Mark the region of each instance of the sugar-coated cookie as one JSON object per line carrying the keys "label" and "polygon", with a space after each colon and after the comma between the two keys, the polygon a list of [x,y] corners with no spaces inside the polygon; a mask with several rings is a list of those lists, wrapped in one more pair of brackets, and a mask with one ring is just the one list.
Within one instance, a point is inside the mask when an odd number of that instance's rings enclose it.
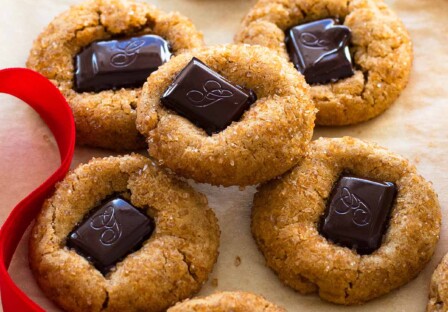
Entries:
{"label": "sugar-coated cookie", "polygon": [[418,174],[415,167],[404,158],[374,144],[348,137],[334,139],[323,138],[313,141],[304,160],[282,177],[262,185],[255,196],[252,214],[252,232],[268,266],[273,269],[284,283],[303,294],[318,293],[321,298],[339,304],[360,304],[389,292],[405,284],[418,275],[433,255],[441,227],[441,212],[438,200],[431,184]]}
{"label": "sugar-coated cookie", "polygon": [[[408,82],[413,56],[411,39],[404,25],[387,5],[381,0],[259,0],[244,19],[240,30],[235,38],[235,42],[266,46],[276,51],[285,58],[295,62],[297,67],[305,71],[310,68],[330,80],[317,83],[311,72],[310,76],[312,97],[318,110],[316,125],[336,126],[354,124],[371,119],[385,111],[397,98]],[[330,72],[333,67],[341,79],[333,79]],[[352,68],[346,68],[352,58]],[[301,29],[292,29],[299,24]],[[335,27],[334,23],[343,25]],[[296,50],[302,51],[298,56]],[[328,18],[336,20],[329,22]]]}
{"label": "sugar-coated cookie", "polygon": [[429,301],[427,307],[427,312],[442,312],[447,311],[448,295],[448,257],[446,254],[434,272],[432,276],[430,286]]}
{"label": "sugar-coated cookie", "polygon": [[207,279],[218,257],[219,231],[217,220],[213,212],[207,205],[206,197],[172,175],[166,173],[147,158],[138,155],[92,159],[88,164],[79,166],[57,185],[54,195],[46,201],[30,235],[29,252],[30,266],[39,285],[46,295],[66,311],[164,311],[170,306],[195,294]]}
{"label": "sugar-coated cookie", "polygon": [[[37,71],[52,81],[64,95],[73,111],[77,132],[77,143],[117,150],[127,150],[145,147],[144,139],[135,128],[136,108],[141,92],[141,86],[149,75],[148,71],[139,71],[139,67],[146,63],[155,66],[168,60],[170,53],[177,55],[185,50],[202,46],[203,42],[202,36],[189,19],[177,13],[164,13],[144,2],[137,2],[130,0],[90,0],[74,6],[54,19],[35,40],[27,62],[27,67]],[[86,85],[85,81],[91,84],[97,84],[108,75],[112,75],[110,83],[103,85],[100,92],[99,86]],[[126,88],[119,84],[138,74],[140,79]],[[142,40],[141,35],[158,35],[150,42]],[[161,47],[148,47],[145,43],[151,45],[157,44]],[[119,42],[110,42],[110,40],[126,40]],[[149,72],[157,68],[148,68]]]}
{"label": "sugar-coated cookie", "polygon": [[177,304],[166,312],[230,312],[228,311],[237,312],[285,312],[286,310],[271,303],[262,297],[251,293],[238,291],[236,292],[219,292],[206,297],[189,299]]}
{"label": "sugar-coated cookie", "polygon": [[266,181],[288,170],[301,159],[312,136],[315,116],[315,109],[309,95],[309,89],[302,76],[290,64],[267,48],[244,45],[224,45],[194,50],[173,58],[150,77],[144,86],[137,110],[137,128],[147,139],[149,146],[149,154],[162,164],[178,174],[197,181],[226,186],[233,185],[245,186]]}

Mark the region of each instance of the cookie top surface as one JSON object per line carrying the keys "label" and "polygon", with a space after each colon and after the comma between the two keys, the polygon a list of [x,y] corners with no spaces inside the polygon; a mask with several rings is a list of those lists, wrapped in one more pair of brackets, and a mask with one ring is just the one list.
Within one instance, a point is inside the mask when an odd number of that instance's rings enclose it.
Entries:
{"label": "cookie top surface", "polygon": [[286,310],[271,303],[262,297],[251,293],[243,292],[219,292],[212,295],[205,297],[189,299],[177,304],[166,312],[226,312],[230,311],[237,312],[285,312]]}
{"label": "cookie top surface", "polygon": [[[147,137],[150,155],[178,174],[202,182],[220,185],[249,185],[268,180],[288,170],[301,158],[311,138],[314,126],[315,110],[309,95],[309,89],[302,76],[294,69],[292,65],[266,48],[244,45],[225,45],[194,50],[173,58],[150,77],[144,86],[137,110],[137,129]],[[186,118],[162,104],[160,100],[190,61],[194,58],[198,59],[208,67],[234,85],[253,90],[257,99],[242,115],[239,120],[234,121],[223,130],[211,135]],[[203,92],[210,84],[196,86],[195,90]]]}
{"label": "cookie top surface", "polygon": [[73,111],[77,130],[77,143],[117,150],[125,150],[141,148],[145,147],[144,139],[135,128],[136,106],[141,93],[141,87],[127,88],[119,88],[115,90],[106,90],[98,92],[75,92],[76,56],[93,42],[141,36],[147,34],[157,35],[169,42],[172,54],[177,55],[186,50],[203,46],[202,34],[198,31],[189,19],[177,13],[165,13],[146,3],[129,0],[90,0],[73,6],[58,16],[45,28],[35,41],[29,55],[27,67],[37,71],[52,81],[64,95]]}
{"label": "cookie top surface", "polygon": [[292,27],[314,21],[330,18],[338,19],[351,30],[351,37],[349,47],[355,70],[354,75],[332,82],[311,85],[311,94],[318,110],[316,124],[334,126],[354,124],[368,120],[382,113],[395,101],[408,82],[413,56],[411,39],[404,25],[383,1],[369,0],[325,0],[321,1],[313,0],[259,0],[244,19],[240,30],[235,38],[236,42],[266,46],[276,51],[285,58],[289,60],[285,39],[285,32]]}
{"label": "cookie top surface", "polygon": [[441,262],[437,267],[432,276],[430,286],[429,300],[427,306],[427,312],[441,312],[447,310],[448,300],[448,255],[445,255]]}
{"label": "cookie top surface", "polygon": [[[380,296],[408,282],[417,275],[431,258],[440,234],[441,220],[441,212],[437,197],[430,184],[417,174],[416,169],[407,160],[380,147],[354,138],[345,137],[338,139],[320,139],[312,142],[308,154],[301,163],[284,176],[262,185],[255,196],[252,214],[252,232],[269,266],[275,271],[283,282],[301,293],[311,293],[318,292],[321,298],[338,304],[359,304]],[[380,246],[367,254],[360,254],[353,248],[346,247],[346,241],[339,244],[326,239],[321,233],[322,219],[333,196],[332,191],[334,186],[343,172],[349,172],[353,175],[376,181],[383,181],[395,184],[398,189]],[[372,209],[373,207],[362,193],[357,192],[356,209],[349,209],[345,206],[339,206],[339,214],[345,217],[338,223],[348,227],[348,218],[361,226],[365,226],[367,218],[361,206],[365,204]],[[344,194],[341,198],[353,203],[353,197],[348,200]],[[352,186],[344,185],[353,190]]]}
{"label": "cookie top surface", "polygon": [[[71,172],[57,187],[53,196],[46,201],[30,236],[29,250],[30,264],[39,285],[50,298],[67,311],[141,311],[150,306],[153,311],[162,311],[179,301],[191,296],[199,290],[211,271],[218,255],[219,231],[216,217],[208,206],[206,197],[171,175],[166,173],[145,157],[138,155],[95,159]],[[135,239],[135,228],[127,228],[123,216],[134,219],[133,224],[147,223],[148,218],[153,220],[153,232],[137,234],[145,237],[143,241],[135,240],[140,245],[102,274],[87,257],[91,255],[102,261],[93,251],[90,240],[102,239],[98,249],[104,249],[105,245],[113,245],[114,252],[123,247],[120,235],[125,241],[126,248],[129,240]],[[118,203],[114,206],[126,206],[124,212],[107,210],[94,210],[111,197],[118,195],[129,204]],[[87,245],[87,255],[79,253],[79,249],[67,247],[67,237],[74,233],[88,238],[78,243]],[[85,235],[86,230],[82,228],[86,221],[90,222],[90,231],[95,230],[93,234]],[[129,209],[138,210],[130,215]]]}

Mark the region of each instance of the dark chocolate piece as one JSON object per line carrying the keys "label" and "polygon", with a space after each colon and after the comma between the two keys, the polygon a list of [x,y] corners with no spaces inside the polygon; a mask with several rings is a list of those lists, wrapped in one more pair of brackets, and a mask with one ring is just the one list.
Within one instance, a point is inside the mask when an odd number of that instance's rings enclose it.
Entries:
{"label": "dark chocolate piece", "polygon": [[162,96],[161,101],[165,106],[185,117],[198,126],[204,129],[209,135],[223,130],[234,121],[239,120],[242,115],[257,99],[255,94],[252,90],[231,84],[229,81],[208,67],[197,58],[193,58],[189,63],[178,75]]}
{"label": "dark chocolate piece", "polygon": [[354,73],[350,54],[348,46],[351,36],[351,31],[347,26],[338,25],[334,19],[324,19],[293,27],[286,32],[286,45],[291,60],[295,66],[305,77],[306,81],[310,84],[325,83],[352,76]]}
{"label": "dark chocolate piece", "polygon": [[67,241],[67,246],[74,249],[80,254],[92,262],[99,271],[105,274],[120,260],[128,254],[138,249],[145,240],[149,238],[153,231],[155,226],[152,219],[124,200],[120,198],[116,198],[103,205],[87,218],[69,234]]}
{"label": "dark chocolate piece", "polygon": [[389,220],[390,213],[397,191],[395,184],[390,182],[378,182],[345,175],[343,175],[336,184],[330,197],[326,213],[321,228],[321,234],[333,242],[352,249],[356,249],[359,254],[369,254],[379,248],[381,244],[383,235]]}
{"label": "dark chocolate piece", "polygon": [[94,42],[88,46],[76,56],[75,91],[80,92],[98,92],[102,90],[123,88],[128,87],[130,88],[141,87],[151,73],[170,59],[171,55],[168,42],[159,36],[153,35],[145,35],[138,37],[130,38],[119,40],[111,40]]}

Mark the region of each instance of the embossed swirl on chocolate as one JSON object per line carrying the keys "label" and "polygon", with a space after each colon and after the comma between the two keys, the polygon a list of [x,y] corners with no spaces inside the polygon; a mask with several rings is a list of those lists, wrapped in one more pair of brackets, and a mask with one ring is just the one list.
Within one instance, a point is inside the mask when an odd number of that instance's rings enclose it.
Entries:
{"label": "embossed swirl on chocolate", "polygon": [[334,209],[335,213],[343,215],[350,213],[352,214],[352,222],[356,225],[361,226],[365,226],[369,224],[371,220],[371,214],[370,210],[366,204],[356,195],[351,192],[347,187],[343,187],[339,192],[340,196],[334,204]]}
{"label": "embossed swirl on chocolate", "polygon": [[348,47],[352,33],[348,27],[340,25],[333,19],[325,19],[293,27],[286,32],[286,45],[291,60],[299,71],[304,75],[307,82],[311,84],[318,83],[325,83],[349,77],[354,74],[350,53]]}
{"label": "embossed swirl on chocolate", "polygon": [[183,116],[193,123],[202,128],[210,135],[223,130],[234,121],[238,121],[242,115],[257,99],[255,93],[251,90],[239,86],[235,86],[226,79],[208,67],[197,58],[193,58],[181,72],[177,76],[172,83],[164,93],[161,99],[162,104]]}
{"label": "embossed swirl on chocolate", "polygon": [[90,227],[94,230],[102,231],[99,240],[103,245],[111,245],[118,241],[121,237],[122,233],[122,226],[118,222],[116,216],[116,211],[114,206],[107,206],[101,214],[96,216],[92,219],[90,223]]}
{"label": "embossed swirl on chocolate", "polygon": [[380,247],[383,235],[387,226],[389,217],[397,191],[395,184],[390,182],[379,182],[346,175],[342,175],[336,184],[329,200],[328,206],[321,225],[321,232],[323,236],[336,243],[349,248],[354,249],[360,254],[369,254]]}
{"label": "embossed swirl on chocolate", "polygon": [[171,54],[168,42],[159,36],[153,35],[145,35],[143,36],[124,39],[93,42],[77,55],[75,59],[75,66],[76,68],[74,89],[78,92],[98,92],[103,90],[125,88],[132,88],[141,87],[151,73],[171,58]]}
{"label": "embossed swirl on chocolate", "polygon": [[73,249],[93,263],[96,268],[105,275],[114,265],[128,254],[138,249],[145,240],[149,238],[154,229],[154,221],[126,201],[120,198],[115,198],[100,206],[70,233],[67,239],[67,246]]}
{"label": "embossed swirl on chocolate", "polygon": [[142,48],[145,44],[145,40],[135,38],[130,40],[122,42],[116,42],[115,48],[118,52],[112,54],[110,60],[110,64],[115,67],[120,68],[126,67],[130,65],[137,60],[137,58],[140,52],[140,48]]}
{"label": "embossed swirl on chocolate", "polygon": [[187,93],[187,97],[190,102],[197,107],[201,107],[204,108],[217,103],[227,98],[233,97],[235,95],[229,90],[223,89],[221,84],[217,81],[212,79],[205,82],[201,91],[199,90],[191,90]]}

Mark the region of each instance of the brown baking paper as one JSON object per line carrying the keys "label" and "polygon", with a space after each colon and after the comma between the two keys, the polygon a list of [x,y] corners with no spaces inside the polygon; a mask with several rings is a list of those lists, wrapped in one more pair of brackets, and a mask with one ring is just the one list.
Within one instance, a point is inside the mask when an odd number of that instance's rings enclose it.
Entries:
{"label": "brown baking paper", "polygon": [[[322,136],[338,137],[348,135],[376,142],[408,158],[416,165],[423,176],[432,181],[440,199],[444,220],[448,217],[446,210],[448,206],[448,158],[447,119],[448,111],[448,43],[448,0],[388,0],[387,2],[403,20],[410,32],[414,43],[415,60],[409,84],[397,102],[384,114],[371,121],[352,127],[316,129],[315,138]],[[219,219],[222,234],[221,239],[220,255],[209,280],[198,295],[206,295],[219,290],[244,290],[261,294],[273,302],[282,305],[290,311],[423,311],[427,302],[428,286],[432,272],[444,253],[448,251],[447,227],[444,223],[436,254],[423,272],[412,282],[387,295],[361,306],[349,307],[339,306],[321,301],[317,295],[303,296],[283,285],[265,263],[252,238],[250,231],[250,209],[255,187],[240,190],[236,187],[224,188],[193,184],[200,191],[206,194]],[[53,137],[39,117],[25,104],[9,96],[0,94],[0,225],[4,221],[10,210],[26,195],[41,183],[59,165],[59,154]],[[0,68],[18,66],[23,67],[34,39],[55,16],[77,0],[2,0],[0,14]],[[207,45],[231,42],[241,19],[255,0],[151,0],[153,4],[164,10],[176,10],[191,18],[198,28],[203,31]],[[37,286],[28,267],[26,235],[19,247],[10,269],[13,279],[29,296],[48,311],[59,311],[44,295]],[[108,151],[77,147],[72,167],[93,157],[110,155]]]}

